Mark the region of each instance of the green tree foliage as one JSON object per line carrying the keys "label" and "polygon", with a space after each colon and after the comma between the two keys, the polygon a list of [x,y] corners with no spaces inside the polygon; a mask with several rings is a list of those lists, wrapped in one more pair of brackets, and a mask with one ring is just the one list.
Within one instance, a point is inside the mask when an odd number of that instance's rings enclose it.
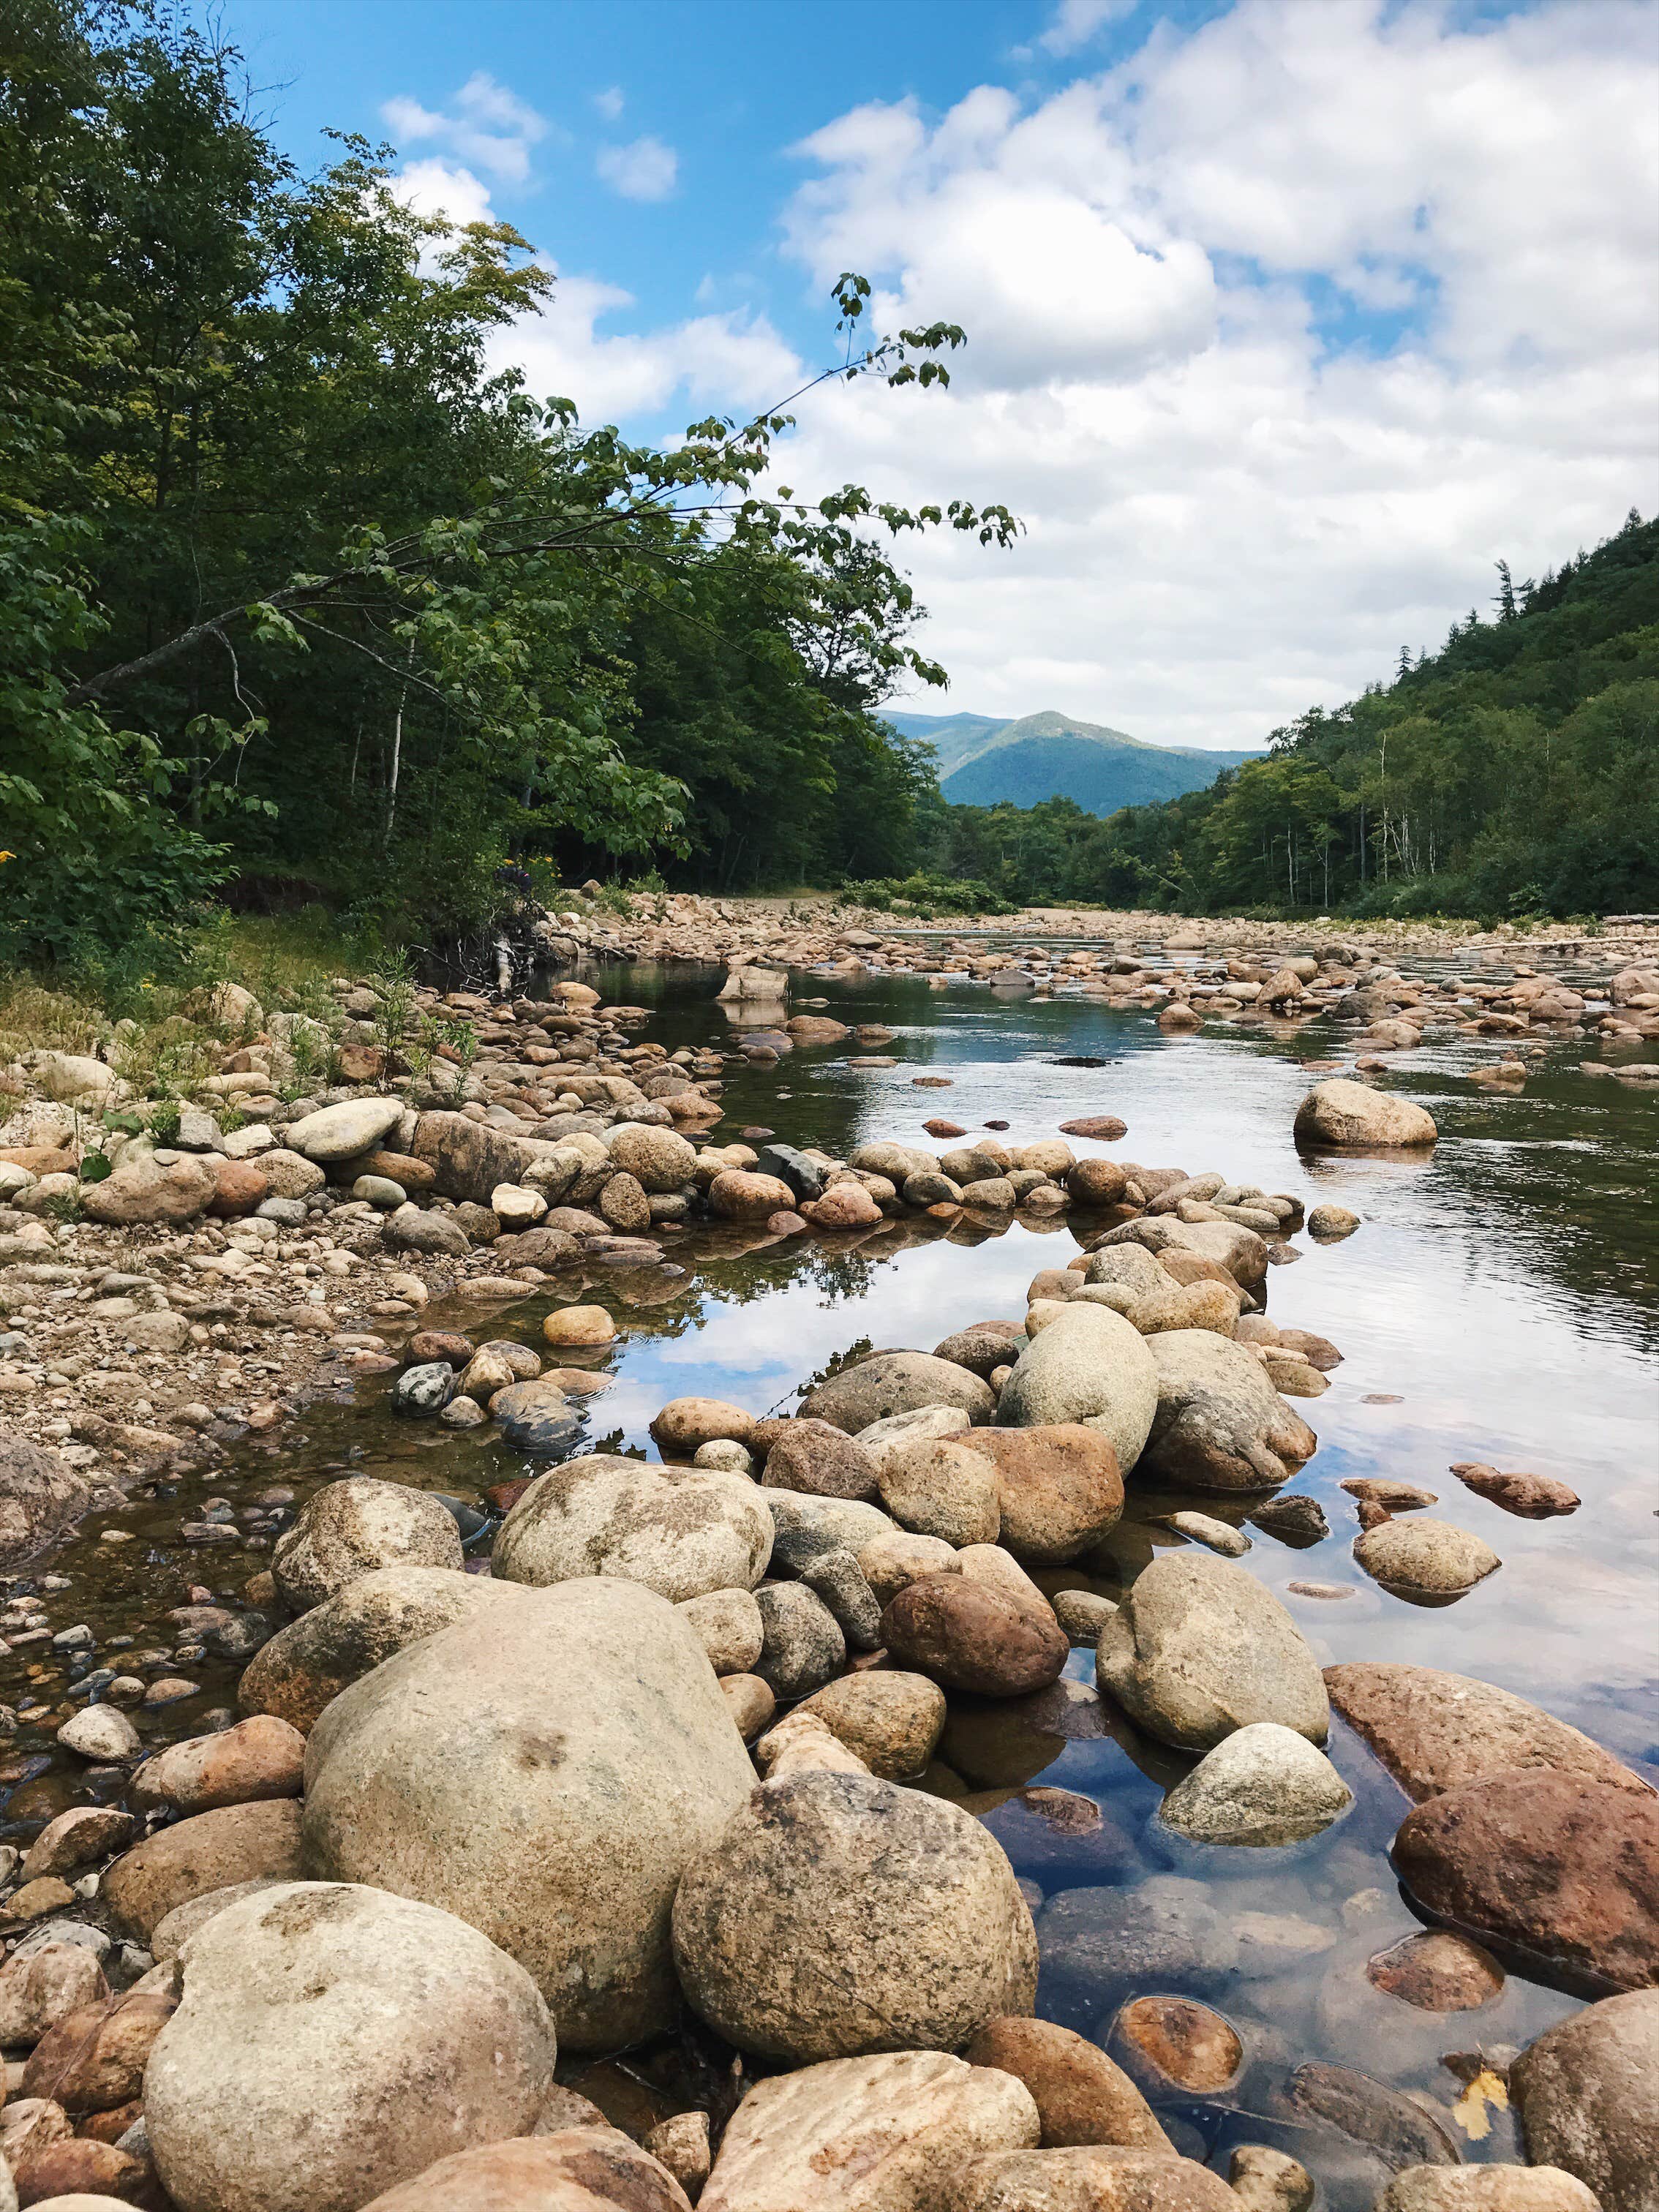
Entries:
{"label": "green tree foliage", "polygon": [[[252,114],[235,53],[152,7],[98,0],[17,0],[0,32],[0,793],[9,860],[0,866],[0,923],[15,952],[64,957],[87,933],[117,939],[178,918],[216,881],[312,882],[337,902],[442,928],[485,913],[507,854],[659,857],[702,879],[743,884],[908,865],[911,818],[927,774],[869,713],[899,675],[943,680],[907,640],[917,610],[877,538],[939,526],[1006,544],[1018,527],[1004,508],[880,507],[856,485],[816,502],[762,493],[787,414],[696,424],[669,451],[635,445],[486,368],[491,332],[549,304],[552,279],[510,226],[418,216],[392,195],[385,150],[345,137],[320,173],[302,175]],[[945,323],[864,341],[867,283],[849,273],[836,287],[844,355],[830,375],[877,375],[891,386],[940,384],[963,332]]]}
{"label": "green tree foliage", "polygon": [[1616,536],[1540,581],[1515,582],[1501,563],[1495,620],[1459,622],[1441,653],[1414,663],[1403,653],[1395,679],[1332,714],[1317,708],[1274,734],[1270,757],[1222,774],[1209,789],[1097,819],[1059,799],[1029,809],[934,806],[926,813],[927,867],[984,878],[1008,896],[1199,911],[1519,914],[1649,910],[1659,906],[1659,524],[1632,513]]}

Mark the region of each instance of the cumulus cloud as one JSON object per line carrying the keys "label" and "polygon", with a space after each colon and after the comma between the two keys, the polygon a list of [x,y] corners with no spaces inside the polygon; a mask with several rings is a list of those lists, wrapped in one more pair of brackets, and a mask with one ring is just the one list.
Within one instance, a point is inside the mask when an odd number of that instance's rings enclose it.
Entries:
{"label": "cumulus cloud", "polygon": [[1347,696],[1490,592],[1495,557],[1533,572],[1655,502],[1652,278],[1656,89],[1644,10],[1622,0],[1570,0],[1469,29],[1439,6],[1383,7],[1380,0],[1246,0],[1188,36],[1158,32],[1131,61],[1027,109],[1005,88],[981,88],[931,123],[910,103],[859,106],[796,149],[815,169],[785,214],[786,242],[818,288],[850,266],[873,278],[872,327],[943,314],[970,330],[947,396],[840,386],[807,411],[786,465],[798,485],[858,477],[910,502],[953,491],[1006,500],[1031,526],[1012,556],[939,539],[902,550],[934,618],[927,646],[954,673],[953,705],[1013,714],[1050,704],[1166,743],[1250,744],[1306,704]]}
{"label": "cumulus cloud", "polygon": [[675,149],[653,136],[646,135],[627,144],[602,147],[596,157],[595,167],[599,176],[623,198],[645,202],[663,201],[673,192],[678,175],[678,158]]}
{"label": "cumulus cloud", "polygon": [[505,182],[525,182],[530,175],[531,149],[550,135],[546,118],[485,72],[477,71],[463,84],[455,96],[453,112],[429,110],[411,98],[399,95],[382,106],[382,117],[401,147],[434,140],[463,165]]}
{"label": "cumulus cloud", "polygon": [[620,87],[612,86],[595,93],[592,97],[592,104],[604,119],[610,122],[616,122],[623,113],[625,104],[624,95]]}

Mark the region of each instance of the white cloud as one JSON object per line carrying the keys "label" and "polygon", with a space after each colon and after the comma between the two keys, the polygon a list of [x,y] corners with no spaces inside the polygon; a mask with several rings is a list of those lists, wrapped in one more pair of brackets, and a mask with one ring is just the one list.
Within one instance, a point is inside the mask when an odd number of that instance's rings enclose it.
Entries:
{"label": "white cloud", "polygon": [[464,164],[503,181],[522,183],[530,177],[530,149],[548,137],[550,128],[544,118],[484,71],[475,72],[456,93],[453,114],[429,110],[413,99],[399,95],[383,103],[381,116],[402,148],[423,140],[435,140]]}
{"label": "white cloud", "polygon": [[1051,704],[1164,743],[1248,744],[1314,701],[1336,702],[1390,669],[1400,644],[1435,645],[1450,617],[1489,599],[1498,556],[1529,574],[1655,504],[1652,252],[1658,106],[1644,9],[1624,0],[1565,0],[1470,32],[1437,5],[1385,9],[1379,0],[1243,0],[1192,34],[1157,32],[1130,64],[1070,86],[1030,112],[1003,88],[981,87],[933,124],[905,102],[853,109],[797,149],[818,169],[786,210],[787,244],[820,289],[847,267],[872,277],[872,329],[937,314],[969,327],[948,395],[840,386],[810,403],[785,466],[797,485],[857,480],[909,503],[955,493],[1007,501],[1031,526],[1012,555],[907,538],[901,552],[934,617],[926,643],[956,678],[949,705],[1014,714]]}
{"label": "white cloud", "polygon": [[623,113],[625,104],[624,96],[621,88],[614,86],[593,94],[591,103],[603,118],[610,122],[616,122]]}
{"label": "white cloud", "polygon": [[494,220],[489,187],[471,172],[434,157],[406,163],[392,181],[392,190],[398,199],[422,216],[442,215],[457,225]]}
{"label": "white cloud", "polygon": [[646,202],[664,200],[672,193],[677,180],[678,161],[677,151],[653,136],[646,135],[625,145],[604,147],[596,156],[595,167],[599,176],[623,198]]}
{"label": "white cloud", "polygon": [[1061,0],[1051,25],[1042,34],[1039,44],[1053,55],[1069,55],[1087,44],[1103,26],[1132,13],[1137,0]]}

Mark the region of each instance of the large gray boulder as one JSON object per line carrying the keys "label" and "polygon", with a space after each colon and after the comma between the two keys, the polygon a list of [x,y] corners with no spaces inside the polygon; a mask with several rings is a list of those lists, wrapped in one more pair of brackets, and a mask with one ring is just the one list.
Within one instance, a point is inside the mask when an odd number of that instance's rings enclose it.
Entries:
{"label": "large gray boulder", "polygon": [[143,2082],[146,2132],[159,2174],[179,2212],[356,2212],[373,2197],[456,2150],[530,2133],[553,2085],[556,2042],[546,2005],[528,1973],[481,1935],[448,1914],[374,1887],[299,1881],[264,1890],[224,1907],[188,1939],[179,1954],[181,2001],[153,2045]]}
{"label": "large gray boulder", "polygon": [[1020,1355],[998,1401],[999,1426],[1024,1428],[1077,1422],[1102,1432],[1113,1447],[1121,1473],[1127,1474],[1141,1455],[1158,1403],[1157,1373],[1148,1344],[1127,1321],[1108,1308],[1086,1302],[1073,1302],[1046,1327]]}
{"label": "large gray boulder", "polygon": [[340,1692],[407,1646],[522,1595],[522,1586],[449,1568],[401,1565],[376,1570],[353,1581],[279,1631],[254,1654],[238,1683],[238,1698],[243,1712],[273,1714],[307,1733],[324,1709]]}
{"label": "large gray boulder", "polygon": [[446,1507],[433,1496],[404,1485],[356,1475],[325,1486],[307,1500],[293,1524],[278,1538],[271,1556],[271,1572],[286,1602],[297,1612],[319,1604],[365,1574],[396,1564],[460,1570],[464,1558],[457,1522]]}
{"label": "large gray boulder", "polygon": [[1295,1116],[1294,1134],[1298,1142],[1310,1147],[1340,1149],[1414,1149],[1432,1146],[1437,1139],[1437,1127],[1429,1111],[1409,1100],[1347,1079],[1331,1079],[1315,1086],[1302,1101]]}
{"label": "large gray boulder", "polygon": [[1173,1486],[1224,1492],[1255,1491],[1279,1486],[1313,1455],[1318,1444],[1315,1433],[1274,1389],[1261,1363],[1244,1347],[1206,1328],[1166,1330],[1146,1340],[1157,1375],[1158,1406],[1139,1464],[1141,1473],[1161,1478]]}
{"label": "large gray boulder", "polygon": [[980,1822],[955,1805],[870,1776],[821,1772],[761,1787],[718,1838],[690,1861],[673,1905],[673,1948],[682,1985],[693,2006],[738,2048],[797,2064],[867,2052],[961,2046],[991,2017],[1034,2008],[1037,1950],[1029,1909],[1001,1847]]}
{"label": "large gray boulder", "polygon": [[531,1170],[551,1158],[559,1148],[548,1140],[520,1136],[473,1120],[460,1112],[437,1110],[420,1114],[410,1152],[434,1170],[434,1188],[439,1195],[488,1206],[491,1192],[501,1183],[524,1183]]}
{"label": "large gray boulder", "polygon": [[321,1876],[367,1881],[453,1911],[524,1964],[549,1998],[563,2041],[577,2050],[612,2050],[671,2025],[678,2000],[669,1954],[669,1909],[684,1866],[718,1837],[753,1788],[755,1773],[702,1644],[673,1605],[630,1581],[591,1577],[534,1591],[407,1649],[337,1697],[316,1724],[307,1749],[303,1844],[307,1869]]}
{"label": "large gray boulder", "polygon": [[1559,2166],[1595,2191],[1605,2212],[1655,2212],[1659,2206],[1659,1988],[1632,1990],[1595,2003],[1547,2030],[1523,2051],[1510,2070],[1510,2089],[1519,2113],[1528,2157],[1535,2164]]}
{"label": "large gray boulder", "polygon": [[676,1603],[719,1589],[752,1589],[766,1569],[772,1547],[773,1522],[763,1492],[750,1479],[722,1471],[649,1464],[621,1455],[595,1455],[556,1466],[534,1480],[510,1510],[495,1540],[491,1571],[504,1580],[541,1587],[598,1574],[637,1583]]}
{"label": "large gray boulder", "polygon": [[0,1430],[0,1571],[9,1570],[54,1541],[92,1505],[93,1487],[48,1447],[31,1442],[12,1430]]}
{"label": "large gray boulder", "polygon": [[918,1350],[890,1350],[878,1352],[829,1378],[809,1393],[799,1408],[801,1417],[825,1420],[850,1435],[857,1435],[878,1421],[898,1414],[939,1406],[957,1407],[973,1425],[990,1421],[997,1403],[987,1382],[969,1370]]}
{"label": "large gray boulder", "polygon": [[1252,1722],[1277,1721],[1317,1745],[1326,1741],[1329,1705],[1317,1661],[1284,1606],[1247,1571],[1226,1560],[1183,1553],[1161,1554],[1141,1571],[1098,1638],[1097,1680],[1149,1735],[1179,1747],[1203,1752]]}

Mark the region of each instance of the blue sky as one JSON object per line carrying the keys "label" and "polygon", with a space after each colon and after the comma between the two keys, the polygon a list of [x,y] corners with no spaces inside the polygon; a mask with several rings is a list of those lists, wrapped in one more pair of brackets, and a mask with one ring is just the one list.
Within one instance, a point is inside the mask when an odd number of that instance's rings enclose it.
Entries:
{"label": "blue sky", "polygon": [[397,143],[401,190],[423,205],[512,220],[559,273],[552,312],[504,338],[496,356],[597,417],[663,433],[710,410],[741,413],[779,397],[828,356],[830,279],[849,265],[876,281],[879,320],[945,316],[971,337],[949,396],[832,392],[809,404],[787,469],[798,485],[865,481],[886,496],[1005,499],[1030,526],[1012,555],[905,544],[952,692],[908,703],[1012,714],[1054,706],[1165,743],[1249,745],[1305,705],[1344,698],[1488,594],[1496,557],[1534,572],[1659,501],[1655,456],[1656,16],[1645,0],[1534,0],[1524,8],[1399,0],[557,0],[404,1],[223,0],[216,19],[246,58],[280,143],[304,164],[326,159],[325,126]]}

